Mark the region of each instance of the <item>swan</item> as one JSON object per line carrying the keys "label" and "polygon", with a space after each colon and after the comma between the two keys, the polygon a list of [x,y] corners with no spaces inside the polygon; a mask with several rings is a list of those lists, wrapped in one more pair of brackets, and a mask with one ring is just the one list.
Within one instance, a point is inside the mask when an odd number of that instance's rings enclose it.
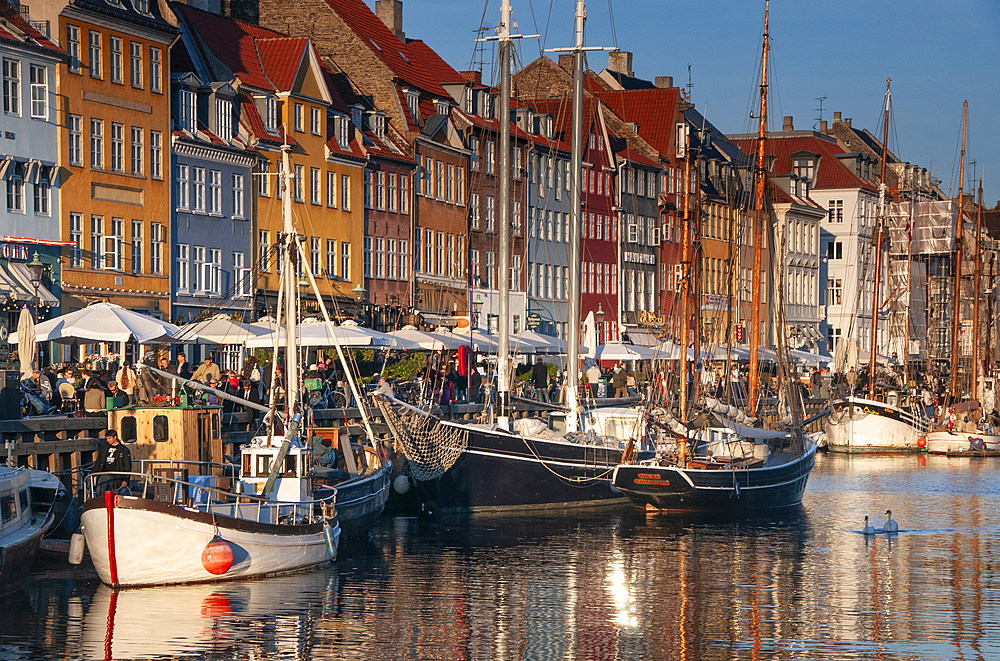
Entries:
{"label": "swan", "polygon": [[864,518],[865,524],[862,533],[867,536],[868,535],[873,535],[878,533],[877,529],[873,526],[869,525],[869,517],[866,515]]}
{"label": "swan", "polygon": [[891,510],[886,510],[887,520],[883,527],[883,531],[887,533],[894,533],[898,532],[898,526],[897,522],[893,520],[891,514]]}

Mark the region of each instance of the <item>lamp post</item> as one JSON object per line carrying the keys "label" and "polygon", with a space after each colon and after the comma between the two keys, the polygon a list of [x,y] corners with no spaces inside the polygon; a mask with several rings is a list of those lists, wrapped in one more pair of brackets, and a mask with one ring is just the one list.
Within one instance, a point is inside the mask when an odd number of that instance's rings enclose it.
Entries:
{"label": "lamp post", "polygon": [[38,291],[44,274],[45,264],[39,260],[39,254],[35,250],[32,261],[27,264],[30,274],[30,281],[34,289],[34,305],[37,319],[38,315]]}
{"label": "lamp post", "polygon": [[472,303],[473,320],[473,329],[478,327],[479,318],[484,302],[480,296],[478,292],[475,299]]}
{"label": "lamp post", "polygon": [[600,302],[598,308],[594,314],[597,327],[598,341],[603,343],[603,324],[605,316],[605,312],[603,310]]}
{"label": "lamp post", "polygon": [[358,314],[364,321],[365,317],[365,308],[366,290],[360,283],[350,290],[354,298],[358,304]]}

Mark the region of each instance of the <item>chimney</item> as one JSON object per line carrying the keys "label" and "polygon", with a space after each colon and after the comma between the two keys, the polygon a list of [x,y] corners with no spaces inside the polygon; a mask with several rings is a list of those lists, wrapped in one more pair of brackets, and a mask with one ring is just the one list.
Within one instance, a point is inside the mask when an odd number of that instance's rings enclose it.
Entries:
{"label": "chimney", "polygon": [[827,120],[821,120],[820,123],[820,133],[825,134],[829,133],[828,132],[828,124]]}
{"label": "chimney", "polygon": [[794,130],[793,123],[793,116],[784,116],[783,121],[783,125],[782,132],[790,132]]}
{"label": "chimney", "polygon": [[664,89],[673,87],[673,80],[672,76],[656,76],[654,79],[654,86],[658,88],[662,88]]}
{"label": "chimney", "polygon": [[842,112],[838,111],[834,111],[834,117],[833,121],[836,125],[836,123],[841,123],[842,121]]}
{"label": "chimney", "polygon": [[474,84],[481,84],[482,80],[482,71],[462,71],[459,72],[463,79]]}
{"label": "chimney", "polygon": [[573,69],[573,57],[574,57],[572,53],[565,53],[559,55],[558,62],[559,67],[563,69],[568,73],[572,75]]}
{"label": "chimney", "polygon": [[633,77],[632,64],[632,60],[633,54],[628,51],[611,51],[608,55],[608,69],[615,72],[625,75],[629,77]]}
{"label": "chimney", "polygon": [[405,35],[402,29],[402,0],[375,0],[375,14],[389,29],[400,42],[405,43]]}
{"label": "chimney", "polygon": [[846,118],[844,121],[848,128],[851,128],[852,122],[852,118]]}

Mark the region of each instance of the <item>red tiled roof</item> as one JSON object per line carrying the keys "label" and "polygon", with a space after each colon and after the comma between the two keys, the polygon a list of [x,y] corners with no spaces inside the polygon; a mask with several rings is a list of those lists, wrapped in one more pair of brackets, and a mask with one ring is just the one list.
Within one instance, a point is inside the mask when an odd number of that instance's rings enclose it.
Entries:
{"label": "red tiled roof", "polygon": [[615,153],[625,160],[649,166],[657,167],[658,168],[660,164],[628,147],[627,147]]}
{"label": "red tiled roof", "polygon": [[237,98],[241,108],[241,122],[245,124],[248,130],[259,139],[271,142],[277,144],[282,144],[287,141],[288,144],[295,145],[296,143],[293,137],[284,135],[284,126],[279,126],[276,134],[269,134],[266,130],[253,99],[245,95],[240,94]]}
{"label": "red tiled roof", "polygon": [[269,80],[281,91],[290,91],[293,85],[303,58],[304,50],[308,44],[308,39],[303,37],[273,37],[271,38],[255,38],[255,44],[263,69]]}
{"label": "red tiled roof", "polygon": [[[875,184],[856,175],[854,171],[839,160],[836,156],[847,153],[839,145],[815,136],[795,136],[783,137],[779,134],[767,136],[765,152],[775,158],[771,172],[777,174],[785,174],[793,172],[791,155],[802,150],[819,155],[813,188],[818,189],[833,189],[862,188],[873,191],[877,190]],[[753,138],[740,138],[732,140],[744,153],[753,155],[756,149],[757,140]]]}
{"label": "red tiled roof", "polygon": [[397,96],[403,115],[404,120],[407,124],[407,128],[415,131],[419,131],[419,127],[415,119],[411,113],[406,99],[406,95],[398,85],[396,88]]}
{"label": "red tiled roof", "polygon": [[425,59],[415,52],[416,58],[412,57],[407,45],[402,44],[388,28],[371,10],[362,0],[326,0],[329,7],[371,48],[372,52],[397,78],[426,92],[443,98],[448,96],[438,81],[420,60]]}
{"label": "red tiled roof", "polygon": [[11,6],[8,0],[0,0],[0,18],[9,25],[0,24],[0,37],[22,43],[34,43],[44,48],[62,53],[63,49],[59,48],[54,42],[33,27],[22,17],[18,11]]}
{"label": "red tiled roof", "polygon": [[464,76],[441,58],[434,50],[421,40],[408,39],[405,47],[405,51],[410,60],[418,62],[441,84],[463,84],[467,82]]}
{"label": "red tiled roof", "polygon": [[643,89],[615,91],[603,91],[598,93],[599,98],[616,114],[627,122],[633,122],[637,125],[636,132],[651,146],[662,154],[667,155],[674,152],[674,138],[679,96],[679,90],[675,88]]}
{"label": "red tiled roof", "polygon": [[[321,67],[323,78],[331,97],[331,107],[339,112],[348,113],[350,112],[349,106],[342,93],[342,86],[349,85],[346,79],[346,74],[334,74],[325,67]],[[349,92],[353,95],[353,90],[344,90],[345,93]]]}

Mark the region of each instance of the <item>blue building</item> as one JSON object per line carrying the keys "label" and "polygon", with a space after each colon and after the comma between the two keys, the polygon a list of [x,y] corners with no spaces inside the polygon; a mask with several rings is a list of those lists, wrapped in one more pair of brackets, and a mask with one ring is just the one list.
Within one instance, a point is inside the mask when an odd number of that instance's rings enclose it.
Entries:
{"label": "blue building", "polygon": [[171,166],[174,180],[172,228],[174,262],[172,266],[172,317],[177,324],[221,313],[240,315],[252,311],[251,257],[253,253],[254,183],[253,172],[258,156],[239,138],[236,91],[228,82],[203,81],[184,66],[183,46],[179,43],[173,49],[172,101],[174,122],[171,143]]}

